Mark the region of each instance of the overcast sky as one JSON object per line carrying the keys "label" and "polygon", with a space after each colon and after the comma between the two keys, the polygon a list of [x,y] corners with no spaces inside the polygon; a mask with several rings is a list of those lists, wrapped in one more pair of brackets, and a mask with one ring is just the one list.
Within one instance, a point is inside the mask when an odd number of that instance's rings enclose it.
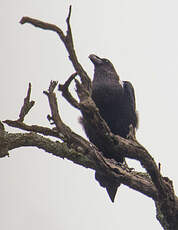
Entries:
{"label": "overcast sky", "polygon": [[[15,1],[1,0],[0,5],[0,26],[1,30],[0,43],[0,74],[1,78],[0,103],[1,113],[0,120],[11,119],[17,119],[21,105],[26,94],[28,83],[32,82],[32,97],[36,102],[35,106],[26,118],[25,122],[29,124],[36,124],[49,126],[46,116],[49,112],[48,102],[42,91],[48,88],[50,80],[59,80],[62,84],[74,70],[68,58],[67,53],[62,43],[54,32],[44,31],[27,24],[22,26],[18,23],[22,16],[29,16],[56,24],[65,30],[66,26],[65,22],[69,5],[73,5],[71,21],[76,51],[81,63],[92,78],[93,72],[93,66],[87,56],[92,53],[111,60],[119,74],[121,79],[131,81],[135,89],[140,121],[137,136],[138,141],[146,147],[157,162],[160,162],[163,175],[168,177],[174,181],[174,187],[178,192],[177,157],[177,144],[178,114],[177,104],[178,92],[177,88],[178,82],[178,4],[176,0],[167,1],[163,0],[134,0],[103,1],[99,0],[81,1],[77,0],[73,1],[57,0],[48,1],[40,0],[19,0]],[[39,229],[68,230],[74,229],[83,230],[100,229],[104,230],[113,229],[132,229],[143,230],[146,224],[147,229],[161,230],[161,227],[155,217],[155,208],[152,200],[122,185],[117,194],[114,204],[110,202],[106,192],[94,179],[94,172],[90,170],[53,156],[37,149],[28,147],[11,151],[9,158],[0,159],[0,214],[1,218],[0,229],[5,230],[35,230]],[[68,105],[57,92],[60,106],[60,112],[65,122],[77,133],[84,136],[84,132],[78,123],[79,112]],[[131,161],[130,165],[140,170],[139,164]],[[20,131],[6,127],[8,131],[15,132]]]}

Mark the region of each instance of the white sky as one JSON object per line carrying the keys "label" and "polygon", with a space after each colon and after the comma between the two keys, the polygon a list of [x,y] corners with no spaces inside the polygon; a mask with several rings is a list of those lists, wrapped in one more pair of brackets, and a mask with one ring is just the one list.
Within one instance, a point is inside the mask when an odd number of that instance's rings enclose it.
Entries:
{"label": "white sky", "polygon": [[[71,21],[76,49],[79,59],[89,74],[93,76],[93,66],[88,59],[88,55],[93,53],[111,60],[123,80],[130,80],[135,88],[140,121],[137,138],[150,152],[157,162],[161,162],[163,175],[168,177],[174,181],[175,190],[178,190],[177,162],[177,145],[178,113],[177,104],[178,92],[177,88],[178,82],[178,16],[177,12],[178,4],[176,0],[167,1],[163,0],[131,0],[103,1],[99,0],[81,1],[77,0],[73,1],[57,0],[50,1],[20,0],[16,1],[0,0],[0,26],[1,30],[0,43],[0,61],[1,89],[0,93],[1,101],[1,115],[0,120],[11,119],[17,119],[28,86],[28,82],[32,82],[32,98],[36,101],[36,105],[26,119],[29,124],[49,125],[46,116],[49,112],[48,102],[42,91],[48,88],[50,80],[58,80],[62,83],[74,71],[63,45],[55,33],[38,29],[29,25],[22,25],[18,23],[22,16],[34,17],[58,25],[64,29],[69,3],[73,5]],[[114,204],[111,203],[104,189],[100,187],[94,179],[94,172],[88,169],[83,168],[68,161],[50,155],[34,148],[21,148],[10,152],[10,158],[0,159],[0,214],[1,218],[0,229],[7,230],[32,230],[41,229],[45,230],[98,229],[135,229],[140,230],[145,229],[145,225],[150,229],[158,230],[162,228],[155,218],[155,208],[152,200],[123,186],[119,190]],[[72,108],[57,93],[60,103],[61,113],[65,122],[72,127],[74,131],[84,136],[84,134],[78,122],[79,113]],[[131,164],[138,169],[138,164],[132,162]],[[17,130],[6,128],[10,131],[17,132]]]}

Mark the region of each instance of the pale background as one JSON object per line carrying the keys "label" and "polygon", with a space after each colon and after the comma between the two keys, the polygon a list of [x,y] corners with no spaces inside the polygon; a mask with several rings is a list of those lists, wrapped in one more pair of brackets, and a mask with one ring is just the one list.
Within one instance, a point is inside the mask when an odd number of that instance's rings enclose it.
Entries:
{"label": "pale background", "polygon": [[[131,0],[105,1],[97,0],[76,1],[54,0],[50,1],[38,0],[0,0],[0,26],[1,30],[0,41],[0,74],[1,78],[0,103],[1,113],[0,120],[11,119],[17,119],[29,82],[32,82],[32,99],[36,100],[36,105],[26,119],[27,124],[34,124],[49,125],[46,116],[49,112],[48,102],[42,91],[48,88],[50,80],[58,80],[63,83],[70,74],[74,72],[73,68],[67,57],[66,51],[62,43],[54,32],[44,31],[29,25],[22,25],[18,23],[22,16],[34,17],[57,25],[66,30],[65,19],[67,15],[69,4],[73,5],[71,21],[76,49],[80,61],[91,77],[93,73],[93,66],[88,59],[88,55],[93,53],[111,60],[123,80],[128,80],[132,82],[135,88],[140,121],[137,136],[138,140],[148,149],[156,161],[161,163],[163,175],[171,178],[174,182],[174,187],[178,192],[177,157],[177,143],[178,115],[177,104],[178,92],[177,88],[178,82],[178,26],[177,1],[153,0]],[[100,187],[94,179],[94,172],[34,148],[27,147],[11,151],[9,158],[0,159],[0,230],[36,230],[41,229],[45,230],[98,229],[106,230],[111,229],[135,229],[139,230],[146,229],[160,230],[161,227],[155,218],[155,208],[152,200],[124,186],[120,188],[113,205],[104,189]],[[79,113],[68,105],[57,92],[61,107],[60,110],[64,120],[76,132],[84,136],[84,132],[78,123]],[[15,133],[19,130],[5,128]],[[138,169],[138,164],[132,163]]]}

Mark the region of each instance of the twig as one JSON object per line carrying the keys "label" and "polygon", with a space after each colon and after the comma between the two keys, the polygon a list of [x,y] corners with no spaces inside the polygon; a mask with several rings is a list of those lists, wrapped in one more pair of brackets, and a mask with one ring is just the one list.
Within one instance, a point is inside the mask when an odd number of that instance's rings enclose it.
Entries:
{"label": "twig", "polygon": [[53,24],[48,23],[32,18],[26,16],[24,17],[20,20],[20,24],[22,24],[22,25],[26,23],[29,23],[35,26],[36,27],[46,30],[50,30],[55,32],[59,35],[60,39],[64,42],[65,40],[65,36],[63,32],[60,28]]}
{"label": "twig", "polygon": [[71,75],[68,79],[63,85],[61,84],[58,85],[58,90],[62,92],[62,96],[74,107],[78,109],[80,109],[80,106],[76,99],[73,97],[69,91],[69,86],[73,79],[75,79],[75,78],[77,75],[77,73],[75,73]]}
{"label": "twig", "polygon": [[[15,121],[10,120],[6,120],[2,122],[12,127],[15,127],[23,130],[30,131],[43,134],[44,135],[48,135],[59,138],[64,141],[67,139],[61,133],[49,128],[36,125],[31,125],[31,126],[24,123],[23,122],[24,119],[26,115],[30,110],[33,106],[35,102],[34,101],[30,101],[31,89],[31,83],[29,83],[29,85],[27,95],[25,99],[24,98],[24,103],[22,107],[20,112],[19,119]],[[54,84],[54,81],[53,84],[50,85],[50,91],[51,91],[56,87],[57,83]]]}
{"label": "twig", "polygon": [[38,133],[42,134],[46,136],[50,136],[54,137],[59,138],[64,141],[66,140],[62,134],[58,132],[54,129],[52,129],[45,127],[37,125],[28,125],[24,123],[19,121],[6,120],[2,122],[4,123],[11,127],[18,128],[22,130]]}
{"label": "twig", "polygon": [[18,121],[23,122],[23,121],[25,117],[33,106],[34,106],[35,102],[36,101],[30,101],[31,89],[31,83],[29,83],[29,85],[27,95],[25,99],[24,98],[24,103],[22,107],[20,112]]}
{"label": "twig", "polygon": [[51,111],[52,117],[51,117],[53,120],[55,124],[58,131],[59,132],[63,134],[67,139],[69,139],[71,131],[69,127],[64,124],[59,114],[57,102],[56,96],[54,92],[53,92],[55,88],[56,87],[58,82],[54,81],[51,81],[48,91],[44,91],[43,93],[48,96],[48,99]]}

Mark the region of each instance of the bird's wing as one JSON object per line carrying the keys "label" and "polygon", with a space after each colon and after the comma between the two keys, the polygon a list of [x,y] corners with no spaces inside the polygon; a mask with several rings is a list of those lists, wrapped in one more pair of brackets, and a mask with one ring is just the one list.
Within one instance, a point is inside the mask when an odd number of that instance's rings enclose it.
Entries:
{"label": "bird's wing", "polygon": [[127,105],[129,105],[130,110],[132,115],[133,115],[132,118],[132,123],[135,128],[138,128],[138,120],[139,122],[138,115],[138,111],[137,113],[136,109],[135,94],[134,89],[131,83],[127,81],[125,81],[123,82],[124,90],[124,95],[125,99],[124,99]]}
{"label": "bird's wing", "polygon": [[125,81],[123,82],[124,90],[124,94],[128,99],[128,101],[132,109],[132,111],[134,111],[135,113],[136,109],[135,94],[134,89],[131,83],[127,81]]}

